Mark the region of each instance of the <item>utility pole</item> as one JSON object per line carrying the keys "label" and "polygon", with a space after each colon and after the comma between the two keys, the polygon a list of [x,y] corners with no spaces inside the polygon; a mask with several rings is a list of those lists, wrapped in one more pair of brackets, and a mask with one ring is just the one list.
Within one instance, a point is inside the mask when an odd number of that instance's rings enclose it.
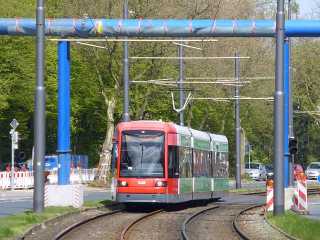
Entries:
{"label": "utility pole", "polygon": [[15,119],[13,119],[10,124],[10,126],[13,128],[10,130],[11,140],[11,171],[10,182],[11,190],[14,190],[14,175],[15,157],[15,149],[18,149],[18,142],[19,138],[18,133],[16,130],[16,129],[19,125],[18,121]]}
{"label": "utility pole", "polygon": [[[124,50],[123,57],[123,72],[124,90],[123,115],[122,119],[125,123],[126,122],[130,121],[129,108],[129,62],[128,43],[128,41],[125,41],[124,40],[123,46]],[[123,13],[123,17],[124,19],[128,19],[128,0],[124,0]],[[129,38],[127,37],[125,37],[126,40]]]}
{"label": "utility pole", "polygon": [[283,164],[284,148],[283,144],[284,134],[283,130],[284,128],[284,85],[284,45],[284,26],[285,22],[284,5],[284,0],[277,0],[276,30],[276,61],[275,92],[274,97],[275,101],[274,106],[274,166],[275,170],[274,175],[274,215],[276,216],[285,214],[284,213],[284,162]]}
{"label": "utility pole", "polygon": [[34,187],[33,204],[33,208],[34,212],[43,212],[44,208],[44,165],[45,143],[45,104],[46,106],[45,99],[44,73],[45,51],[45,17],[44,0],[37,0],[36,19],[36,40],[37,44],[36,49],[36,89],[35,102],[34,125],[34,137],[35,155],[35,159],[33,164],[34,172]]}
{"label": "utility pole", "polygon": [[235,78],[238,83],[236,84],[235,89],[235,123],[236,147],[236,189],[241,188],[241,148],[240,150],[241,144],[241,136],[240,115],[240,98],[239,100],[240,95],[240,91],[239,87],[240,81],[240,63],[239,54],[235,52]]}
{"label": "utility pole", "polygon": [[249,166],[249,170],[251,167],[251,146],[249,143],[248,147],[249,145],[249,160],[248,158]]}
{"label": "utility pole", "polygon": [[[184,105],[185,98],[184,93],[184,83],[183,85],[184,77],[184,64],[183,60],[184,54],[184,49],[182,45],[183,44],[179,45],[179,51],[178,49],[179,55],[179,94],[180,92],[179,97],[180,109],[182,109]],[[184,126],[184,110],[183,110],[179,112],[180,124],[182,126]]]}
{"label": "utility pole", "polygon": [[[293,85],[292,63],[291,59],[292,51],[292,43],[291,38],[288,38],[289,44],[289,73],[288,71],[289,79],[289,139],[294,139],[293,120],[293,97],[292,99],[293,92],[292,94],[293,89],[292,85]],[[294,165],[294,159],[295,155],[294,154],[290,154],[289,161],[289,185],[292,186],[294,185],[293,169]],[[292,20],[292,9],[291,0],[288,0],[288,20]]]}

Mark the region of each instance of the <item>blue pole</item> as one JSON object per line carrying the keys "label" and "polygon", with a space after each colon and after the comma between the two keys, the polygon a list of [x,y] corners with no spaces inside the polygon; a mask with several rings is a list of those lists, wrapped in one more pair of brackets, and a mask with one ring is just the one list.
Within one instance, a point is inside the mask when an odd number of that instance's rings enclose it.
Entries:
{"label": "blue pole", "polygon": [[290,154],[289,153],[289,73],[290,69],[289,60],[289,42],[287,38],[284,43],[284,140],[283,138],[284,144],[284,185],[286,189],[289,185],[289,158]]}
{"label": "blue pole", "polygon": [[70,151],[71,153],[70,142],[70,43],[65,41],[59,41],[58,44],[58,147],[57,151],[58,155],[58,185],[66,185],[70,183],[70,176],[71,158]]}

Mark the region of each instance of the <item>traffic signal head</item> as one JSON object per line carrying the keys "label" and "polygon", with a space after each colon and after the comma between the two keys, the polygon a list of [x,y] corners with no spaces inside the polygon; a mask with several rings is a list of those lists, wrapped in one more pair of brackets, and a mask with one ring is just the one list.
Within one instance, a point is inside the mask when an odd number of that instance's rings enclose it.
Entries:
{"label": "traffic signal head", "polygon": [[290,138],[289,141],[289,148],[290,154],[296,154],[298,149],[297,148],[297,140],[294,138]]}

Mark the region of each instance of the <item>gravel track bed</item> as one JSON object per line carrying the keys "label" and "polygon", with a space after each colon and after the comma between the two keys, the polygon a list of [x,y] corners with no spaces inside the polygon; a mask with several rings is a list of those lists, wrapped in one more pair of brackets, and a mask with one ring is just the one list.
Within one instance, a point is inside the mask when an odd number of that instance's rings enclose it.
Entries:
{"label": "gravel track bed", "polygon": [[281,233],[276,230],[269,225],[266,221],[264,217],[264,211],[262,207],[258,207],[260,208],[255,208],[248,211],[247,211],[239,216],[238,221],[239,226],[244,233],[251,239],[256,240],[276,240],[289,239]]}
{"label": "gravel track bed", "polygon": [[110,212],[112,211],[120,208],[120,206],[112,206],[112,207],[96,209],[88,210],[78,213],[71,214],[61,218],[50,220],[49,222],[45,224],[41,224],[41,227],[36,229],[25,236],[24,240],[46,240],[53,239],[55,235],[67,227],[72,225],[76,223],[90,218],[102,214],[100,213]]}
{"label": "gravel track bed", "polygon": [[131,222],[137,218],[138,218],[146,214],[144,213],[125,212],[121,212],[113,215],[100,218],[89,222],[74,230],[70,232],[61,239],[66,240],[101,240],[99,239],[118,240],[120,237],[121,231]]}
{"label": "gravel track bed", "polygon": [[207,211],[191,220],[186,227],[186,231],[188,236],[190,240],[222,240],[220,239],[237,240],[242,238],[237,233],[233,227],[233,221],[236,215],[240,212],[251,205],[234,205],[220,204],[218,208]]}
{"label": "gravel track bed", "polygon": [[181,239],[181,227],[183,223],[186,218],[194,213],[206,208],[208,208],[209,205],[205,206],[193,207],[186,208],[176,209],[167,209],[163,212],[157,214],[139,222],[132,227],[129,231],[127,235],[129,240],[176,240]]}

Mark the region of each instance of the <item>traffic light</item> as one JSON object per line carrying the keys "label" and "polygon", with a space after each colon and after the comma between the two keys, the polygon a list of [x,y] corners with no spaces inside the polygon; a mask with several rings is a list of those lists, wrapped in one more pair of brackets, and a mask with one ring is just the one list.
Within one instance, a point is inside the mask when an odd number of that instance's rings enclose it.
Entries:
{"label": "traffic light", "polygon": [[291,155],[294,154],[296,154],[298,149],[297,148],[297,140],[294,138],[290,138],[289,141],[289,150]]}

